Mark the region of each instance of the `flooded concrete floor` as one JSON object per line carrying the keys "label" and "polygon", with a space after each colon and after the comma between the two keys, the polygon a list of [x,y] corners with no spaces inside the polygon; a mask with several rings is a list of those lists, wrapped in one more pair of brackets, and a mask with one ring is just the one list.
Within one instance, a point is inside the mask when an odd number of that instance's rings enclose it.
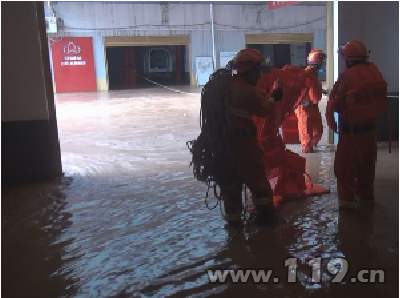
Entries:
{"label": "flooded concrete floor", "polygon": [[[277,297],[398,297],[398,238],[399,164],[397,142],[389,155],[386,144],[380,144],[376,174],[376,204],[374,208],[365,208],[355,212],[338,213],[336,182],[333,173],[334,147],[325,145],[323,140],[316,153],[307,155],[307,169],[314,182],[330,188],[331,194],[287,203],[278,210],[279,222],[278,226],[262,227],[249,224],[242,230],[225,228],[219,208],[209,211],[204,204],[205,186],[196,181],[189,166],[190,155],[185,142],[196,138],[199,132],[200,90],[186,88],[187,95],[160,89],[121,91],[106,93],[62,94],[56,96],[59,131],[65,177],[56,182],[24,187],[3,192],[2,209],[2,258],[3,266],[2,291],[3,297],[83,297]],[[281,279],[280,283],[256,284],[210,283],[206,270],[231,268],[258,269],[273,269]],[[384,269],[385,284],[350,284],[349,279],[359,269]],[[335,277],[328,274],[326,262],[335,257],[345,257],[351,266],[344,282],[337,284],[328,281]],[[305,262],[314,257],[323,257],[321,282],[315,285],[310,281],[311,269]],[[297,283],[291,285],[285,281],[288,270],[283,264],[288,257],[298,258]],[[293,144],[290,148],[298,153],[301,147]]]}

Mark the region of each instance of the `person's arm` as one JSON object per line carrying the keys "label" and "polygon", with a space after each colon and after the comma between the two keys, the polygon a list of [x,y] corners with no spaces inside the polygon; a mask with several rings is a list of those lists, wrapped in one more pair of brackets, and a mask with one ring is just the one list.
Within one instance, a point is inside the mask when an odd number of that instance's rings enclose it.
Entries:
{"label": "person's arm", "polygon": [[325,116],[326,116],[327,125],[337,133],[337,124],[334,117],[334,113],[336,112],[340,112],[341,108],[341,102],[342,94],[344,94],[346,88],[344,80],[341,80],[339,77],[339,80],[335,83],[331,92],[327,103],[326,112]]}
{"label": "person's arm", "polygon": [[308,88],[308,94],[311,102],[313,103],[317,103],[321,100],[322,96],[322,87],[320,83],[319,82],[311,81],[312,80],[308,81],[307,79],[306,85]]}
{"label": "person's arm", "polygon": [[246,104],[248,112],[256,116],[261,117],[266,117],[271,116],[275,113],[274,112],[275,101],[267,96],[268,97],[266,97],[260,93],[256,92],[255,93],[251,92],[246,100]]}
{"label": "person's arm", "polygon": [[265,95],[254,87],[247,87],[245,88],[242,87],[238,88],[234,88],[233,95],[239,99],[240,105],[240,109],[249,113],[255,116],[262,117],[267,117],[273,115],[274,111],[274,101],[270,100],[269,96],[265,97]]}

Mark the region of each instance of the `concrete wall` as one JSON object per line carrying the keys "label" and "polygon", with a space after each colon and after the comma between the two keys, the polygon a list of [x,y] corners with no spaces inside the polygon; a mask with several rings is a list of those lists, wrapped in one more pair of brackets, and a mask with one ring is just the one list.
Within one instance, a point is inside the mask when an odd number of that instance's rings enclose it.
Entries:
{"label": "concrete wall", "polygon": [[[2,27],[2,43],[7,46],[2,46],[2,109],[1,113],[2,119],[1,135],[2,147],[2,184],[16,184],[26,182],[46,180],[52,178],[61,171],[61,162],[59,152],[58,142],[54,143],[54,136],[58,141],[54,106],[48,50],[46,45],[45,26],[42,2],[3,2],[2,7],[2,20],[7,26]],[[18,15],[23,15],[23,18],[14,18]],[[41,21],[37,20],[37,15],[41,17]]]}
{"label": "concrete wall", "polygon": [[[103,89],[106,78],[104,47],[104,36],[132,36],[190,34],[192,64],[189,68],[191,72],[195,72],[195,56],[212,56],[211,18],[208,4],[188,4],[170,3],[169,7],[167,24],[162,24],[162,10],[160,4],[125,3],[77,2],[53,2],[57,17],[62,19],[64,26],[57,34],[49,34],[50,37],[78,36],[92,36],[94,43],[94,52],[96,64],[96,73],[99,90]],[[219,52],[224,51],[237,51],[245,47],[245,33],[315,33],[314,48],[326,49],[326,10],[325,6],[289,6],[269,11],[267,3],[263,6],[249,5],[213,5],[216,54],[217,65],[219,65]],[[257,11],[260,16],[257,23]]]}
{"label": "concrete wall", "polygon": [[[365,2],[367,1],[358,2],[338,1],[338,44],[344,44],[353,39],[358,39],[364,42],[368,49],[371,50],[370,57],[370,61],[374,62],[379,68],[388,84],[388,91],[389,95],[393,95],[397,94],[397,98],[388,97],[388,106],[392,120],[392,137],[397,140],[399,139],[399,100],[398,96],[399,88],[399,2],[377,1]],[[388,140],[389,128],[386,111],[378,120],[377,131],[378,140],[383,141]],[[344,60],[339,56],[337,63],[338,63],[339,73],[344,69]]]}
{"label": "concrete wall", "polygon": [[[388,92],[399,92],[399,3],[396,1],[365,1],[359,2],[339,1],[338,12],[338,40],[339,44],[344,44],[353,39],[359,39],[364,42],[367,48],[371,50],[370,57],[370,61],[376,63],[388,83]],[[339,73],[344,69],[343,60],[339,58]]]}

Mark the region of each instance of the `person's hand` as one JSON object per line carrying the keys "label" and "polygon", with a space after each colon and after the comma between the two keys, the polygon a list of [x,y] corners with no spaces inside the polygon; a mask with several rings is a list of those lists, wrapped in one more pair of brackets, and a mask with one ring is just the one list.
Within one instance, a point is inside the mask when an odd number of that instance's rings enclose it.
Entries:
{"label": "person's hand", "polygon": [[283,92],[282,88],[283,86],[283,82],[279,79],[278,79],[274,82],[273,86],[273,90],[271,94],[271,96],[275,101],[279,101],[282,100],[283,96]]}
{"label": "person's hand", "polygon": [[279,79],[275,80],[275,81],[273,85],[273,90],[282,89],[283,85],[283,82]]}
{"label": "person's hand", "polygon": [[336,133],[338,133],[337,126],[337,124],[335,120],[333,119],[327,119],[327,125]]}
{"label": "person's hand", "polygon": [[267,91],[265,90],[260,90],[258,91],[261,96],[265,98],[267,97]]}
{"label": "person's hand", "polygon": [[337,125],[337,123],[335,122],[331,125],[333,126],[330,126],[331,129],[337,134],[338,134]]}
{"label": "person's hand", "polygon": [[273,90],[271,94],[271,97],[276,101],[281,101],[283,98],[283,93],[282,89],[275,89],[277,90]]}

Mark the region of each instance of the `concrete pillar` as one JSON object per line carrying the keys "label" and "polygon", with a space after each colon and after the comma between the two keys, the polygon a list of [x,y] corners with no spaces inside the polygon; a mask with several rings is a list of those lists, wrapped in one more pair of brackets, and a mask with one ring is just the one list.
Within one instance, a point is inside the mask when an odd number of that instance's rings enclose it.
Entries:
{"label": "concrete pillar", "polygon": [[[352,40],[357,39],[363,41],[367,48],[371,50],[369,59],[377,65],[388,84],[388,96],[398,96],[395,98],[388,98],[388,107],[391,113],[393,129],[393,137],[398,138],[399,122],[398,102],[399,82],[399,2],[395,1],[338,1],[337,18],[338,18],[337,35],[338,44],[343,45]],[[388,130],[387,116],[385,111],[378,123],[377,136],[379,140],[388,140],[383,132]],[[345,66],[342,58],[338,56],[337,67],[337,71],[339,74],[343,71]]]}
{"label": "concrete pillar", "polygon": [[[326,1],[326,19],[327,23],[326,30],[326,51],[327,55],[326,66],[327,71],[326,72],[326,85],[328,90],[332,89],[334,82],[334,20],[333,5],[333,1]],[[329,128],[327,136],[328,137],[327,144],[334,144],[334,131]],[[323,118],[325,114],[325,111],[321,111]]]}
{"label": "concrete pillar", "polygon": [[2,7],[2,16],[3,22],[8,25],[2,27],[2,39],[4,46],[2,50],[2,137],[2,185],[36,182],[50,180],[62,173],[61,165],[60,148],[58,140],[58,134],[48,47],[46,35],[43,2],[3,2]]}

